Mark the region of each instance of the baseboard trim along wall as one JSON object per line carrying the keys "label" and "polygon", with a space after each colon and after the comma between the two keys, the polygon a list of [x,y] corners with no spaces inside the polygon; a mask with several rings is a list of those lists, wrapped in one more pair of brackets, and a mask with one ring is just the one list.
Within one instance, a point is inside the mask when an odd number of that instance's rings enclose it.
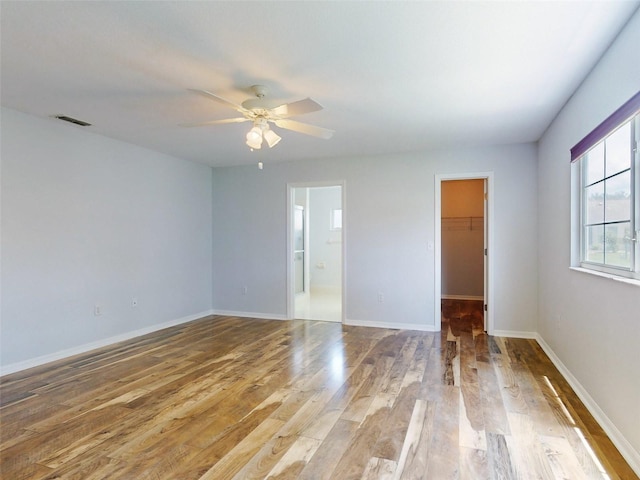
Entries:
{"label": "baseboard trim along wall", "polygon": [[230,311],[224,310],[213,310],[211,314],[215,315],[248,318],[262,319],[271,320],[288,320],[286,315],[273,314],[269,314],[253,312]]}
{"label": "baseboard trim along wall", "polygon": [[167,328],[196,320],[213,314],[213,310],[209,310],[159,324],[157,324],[92,342],[38,357],[0,367],[0,375],[5,375],[35,367],[83,353],[137,337]]}
{"label": "baseboard trim along wall", "polygon": [[505,337],[525,339],[537,339],[537,333],[533,332],[520,331],[500,330],[495,330],[490,334],[493,336]]}
{"label": "baseboard trim along wall", "polygon": [[436,331],[433,325],[406,323],[398,323],[382,322],[362,320],[346,319],[344,322],[345,325],[356,326],[360,326],[378,328],[398,329],[407,330],[434,332]]}
{"label": "baseboard trim along wall", "polygon": [[573,389],[577,395],[609,437],[636,474],[640,476],[640,452],[636,451],[633,447],[611,421],[572,373],[563,363],[548,344],[544,340],[538,333],[535,339]]}

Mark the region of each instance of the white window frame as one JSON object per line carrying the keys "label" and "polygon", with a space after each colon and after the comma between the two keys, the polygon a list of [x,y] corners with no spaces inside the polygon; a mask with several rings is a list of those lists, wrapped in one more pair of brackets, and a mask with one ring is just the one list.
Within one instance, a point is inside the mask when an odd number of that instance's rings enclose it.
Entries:
{"label": "white window frame", "polygon": [[[573,184],[574,188],[574,200],[579,207],[573,210],[577,225],[572,231],[573,235],[573,245],[578,249],[578,255],[573,256],[572,266],[595,273],[605,274],[613,278],[630,279],[634,282],[640,280],[640,152],[638,146],[640,142],[640,91],[573,148],[571,152],[577,179]],[[586,260],[586,250],[587,246],[586,235],[586,171],[585,160],[592,149],[600,145],[626,123],[631,123],[630,150],[631,205],[630,222],[631,267],[627,268],[606,263],[606,252],[602,263]],[[608,223],[605,215],[602,223],[605,228]],[[606,172],[601,181],[605,181],[609,177]]]}

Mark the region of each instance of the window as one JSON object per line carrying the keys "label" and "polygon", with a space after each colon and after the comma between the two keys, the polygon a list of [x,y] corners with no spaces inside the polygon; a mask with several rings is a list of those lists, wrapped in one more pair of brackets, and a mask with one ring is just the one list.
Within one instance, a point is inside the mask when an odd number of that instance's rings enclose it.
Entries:
{"label": "window", "polygon": [[331,211],[330,226],[330,230],[333,231],[338,231],[342,229],[342,209],[332,209]]}
{"label": "window", "polygon": [[638,151],[640,140],[640,91],[572,149],[572,162],[576,162],[579,180],[579,237],[580,267],[625,277],[640,279],[640,155]]}

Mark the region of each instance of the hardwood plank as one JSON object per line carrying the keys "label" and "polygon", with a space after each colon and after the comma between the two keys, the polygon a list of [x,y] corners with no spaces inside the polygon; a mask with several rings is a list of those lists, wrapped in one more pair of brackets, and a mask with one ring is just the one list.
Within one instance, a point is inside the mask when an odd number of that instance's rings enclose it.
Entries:
{"label": "hardwood plank", "polygon": [[397,462],[400,456],[406,437],[406,433],[409,427],[421,384],[414,382],[401,389],[387,417],[383,428],[372,451],[372,455],[376,457],[389,459]]}
{"label": "hardwood plank", "polygon": [[261,480],[267,477],[268,474],[280,460],[298,438],[294,436],[282,436],[275,434],[271,439],[267,441],[253,457],[246,463],[242,467],[233,477],[234,480]]}
{"label": "hardwood plank", "polygon": [[269,440],[283,425],[282,421],[267,418],[259,424],[235,446],[218,462],[204,474],[199,478],[202,480],[214,480],[222,478],[231,478],[256,454],[263,444]]}
{"label": "hardwood plank", "polygon": [[321,441],[301,436],[294,443],[276,465],[272,469],[267,476],[268,479],[296,479],[311,458],[322,443]]}
{"label": "hardwood plank", "polygon": [[47,398],[37,395],[28,402],[22,403],[14,403],[5,407],[2,413],[2,424],[0,430],[0,447],[4,446],[9,440],[19,434],[19,430],[31,429],[34,424],[66,410],[65,406],[49,402]]}
{"label": "hardwood plank", "polygon": [[55,469],[55,473],[51,473],[43,478],[42,480],[72,479],[76,480],[101,480],[107,478],[118,477],[123,478],[122,475],[128,464],[103,456],[97,455],[81,462],[72,462]]}
{"label": "hardwood plank", "polygon": [[[117,478],[129,479],[176,478],[187,478],[182,476],[180,472],[181,466],[186,465],[191,465],[198,454],[200,454],[200,450],[184,444],[171,445],[165,444],[158,450],[151,452],[143,452],[134,459],[127,461],[116,461],[115,465],[111,464],[106,466],[102,466],[100,470],[106,474],[110,479],[112,470]],[[109,467],[108,470],[104,467]]]}
{"label": "hardwood plank", "polygon": [[327,434],[311,459],[297,477],[300,480],[319,480],[335,478],[333,472],[336,461],[350,446],[351,439],[359,427],[358,423],[342,419],[338,419]]}
{"label": "hardwood plank", "polygon": [[448,340],[445,347],[444,354],[444,361],[445,369],[442,381],[444,385],[459,385],[459,380],[457,384],[455,379],[460,377],[456,374],[456,367],[460,366],[456,360],[458,357],[458,351],[457,342]]}
{"label": "hardwood plank", "polygon": [[2,461],[0,468],[1,478],[5,478],[13,480],[37,480],[46,478],[53,470],[49,468],[29,461],[19,457],[15,457]]}
{"label": "hardwood plank", "polygon": [[361,478],[361,480],[392,480],[397,466],[396,463],[390,460],[373,457],[369,461]]}
{"label": "hardwood plank", "polygon": [[490,354],[488,344],[488,335],[483,330],[476,335],[474,335],[474,351],[475,349],[476,362],[480,362],[489,363],[490,359]]}
{"label": "hardwood plank", "polygon": [[477,362],[477,369],[484,426],[485,426],[485,431],[502,435],[510,433],[503,397],[499,387],[497,377],[494,369],[491,363]]}
{"label": "hardwood plank", "polygon": [[459,406],[460,410],[458,415],[459,421],[459,446],[468,448],[472,450],[479,450],[486,451],[487,447],[486,442],[486,437],[483,418],[481,414],[482,410],[480,400],[480,394],[477,385],[473,386],[462,385],[460,392]]}
{"label": "hardwood plank", "polygon": [[371,350],[363,362],[374,366],[368,377],[359,389],[350,403],[344,411],[342,418],[348,420],[359,422],[363,420],[376,394],[381,391],[389,391],[389,387],[392,377],[398,374],[391,371],[393,367],[398,362],[393,352],[401,351],[406,342],[405,338],[394,335],[383,339]]}
{"label": "hardwood plank", "polygon": [[494,480],[509,480],[517,478],[513,467],[511,458],[504,435],[491,432],[487,432],[487,455],[489,470],[492,474],[491,478]]}
{"label": "hardwood plank", "polygon": [[525,414],[512,413],[508,413],[508,417],[511,429],[511,435],[506,437],[507,446],[511,457],[517,478],[527,479],[548,478],[553,478],[554,475],[542,445],[537,437],[531,417]]}
{"label": "hardwood plank", "polygon": [[563,437],[549,436],[541,436],[540,439],[542,447],[553,473],[553,478],[580,478],[584,473],[569,443]]}
{"label": "hardwood plank", "polygon": [[522,366],[512,366],[512,370],[515,380],[518,384],[523,397],[526,403],[528,415],[532,417],[537,434],[548,436],[558,436],[562,435],[563,431],[546,399],[534,377],[526,365]]}
{"label": "hardwood plank", "polygon": [[435,413],[435,405],[425,401],[417,400],[412,414],[399,458],[395,463],[395,470],[393,478],[418,478],[427,472],[427,463],[429,452],[429,445],[433,431],[433,421]]}
{"label": "hardwood plank", "polygon": [[487,460],[487,453],[486,449],[477,449],[461,446],[460,451],[460,480],[469,480],[488,479],[492,477]]}
{"label": "hardwood plank", "polygon": [[389,415],[396,396],[386,393],[381,393],[372,403],[366,416],[352,437],[348,447],[340,458],[334,470],[334,478],[347,479],[359,479],[363,474],[367,466],[368,460],[371,456],[371,452],[375,445],[385,423]]}
{"label": "hardwood plank", "polygon": [[495,371],[499,389],[502,395],[506,411],[516,413],[528,413],[527,405],[522,393],[513,373],[507,355],[496,354],[492,356],[492,362]]}
{"label": "hardwood plank", "polygon": [[454,386],[443,386],[441,400],[437,403],[434,420],[432,441],[427,466],[429,477],[441,479],[453,479],[459,477],[459,413],[460,409],[459,405],[460,393],[459,388]]}
{"label": "hardwood plank", "polygon": [[[23,441],[3,450],[0,454],[3,475],[6,470],[12,471],[8,465],[19,470],[24,466],[30,468],[29,465],[36,464],[54,469],[60,465],[59,458],[65,456],[71,459],[92,447],[95,438],[100,436],[102,431],[114,423],[125,419],[131,412],[120,407],[112,407],[86,416],[79,421],[66,424],[58,425],[56,429],[28,437]],[[9,478],[20,475],[14,472]]]}
{"label": "hardwood plank", "polygon": [[414,356],[418,344],[417,339],[407,338],[407,336],[403,334],[397,336],[406,341],[396,356],[396,359],[388,375],[385,375],[381,388],[383,392],[397,395],[402,387],[403,382],[411,360]]}

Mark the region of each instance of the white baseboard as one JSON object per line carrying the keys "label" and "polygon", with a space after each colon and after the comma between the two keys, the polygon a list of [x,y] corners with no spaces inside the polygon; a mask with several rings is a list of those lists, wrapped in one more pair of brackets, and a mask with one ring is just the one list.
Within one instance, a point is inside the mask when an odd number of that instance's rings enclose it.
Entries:
{"label": "white baseboard", "polygon": [[637,475],[640,476],[640,454],[627,440],[614,424],[607,416],[587,391],[564,364],[550,347],[538,333],[535,339],[553,363],[570,385],[580,399],[603,429],[624,458]]}
{"label": "white baseboard", "polygon": [[92,342],[38,357],[0,367],[0,375],[4,375],[24,370],[66,358],[110,345],[144,335],[170,327],[196,320],[213,314],[213,310],[209,310],[159,324],[153,325],[136,330]]}
{"label": "white baseboard", "polygon": [[237,311],[217,310],[213,310],[212,314],[216,315],[225,316],[230,316],[246,318],[266,319],[271,320],[288,320],[288,317],[285,315],[266,313],[248,312]]}
{"label": "white baseboard", "polygon": [[527,339],[537,339],[537,333],[533,332],[522,331],[500,330],[494,330],[490,334],[494,336]]}
{"label": "white baseboard", "polygon": [[442,294],[440,299],[459,300],[467,300],[480,301],[484,301],[484,297],[482,296],[459,295],[454,295]]}
{"label": "white baseboard", "polygon": [[364,320],[346,319],[344,322],[345,325],[379,328],[410,330],[433,332],[437,331],[434,326],[434,325],[406,323],[383,322]]}

